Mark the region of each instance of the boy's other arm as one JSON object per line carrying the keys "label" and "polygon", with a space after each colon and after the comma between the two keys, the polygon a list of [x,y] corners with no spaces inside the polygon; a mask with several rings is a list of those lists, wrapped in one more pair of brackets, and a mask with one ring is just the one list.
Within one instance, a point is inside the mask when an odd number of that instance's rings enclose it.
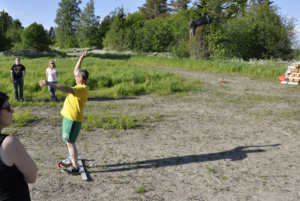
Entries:
{"label": "boy's other arm", "polygon": [[44,86],[46,85],[54,88],[63,92],[70,93],[74,94],[74,92],[73,88],[67,86],[55,84],[56,83],[49,83],[49,82],[45,80],[41,80],[39,84],[41,85],[39,86]]}

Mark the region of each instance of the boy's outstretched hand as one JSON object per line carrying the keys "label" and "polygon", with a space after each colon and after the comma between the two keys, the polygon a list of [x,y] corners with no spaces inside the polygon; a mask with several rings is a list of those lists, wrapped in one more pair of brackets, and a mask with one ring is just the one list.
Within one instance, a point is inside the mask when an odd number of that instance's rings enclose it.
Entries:
{"label": "boy's outstretched hand", "polygon": [[39,84],[41,87],[46,85],[46,80],[41,80],[39,83]]}
{"label": "boy's outstretched hand", "polygon": [[86,57],[88,52],[89,51],[85,50],[82,55],[82,57]]}

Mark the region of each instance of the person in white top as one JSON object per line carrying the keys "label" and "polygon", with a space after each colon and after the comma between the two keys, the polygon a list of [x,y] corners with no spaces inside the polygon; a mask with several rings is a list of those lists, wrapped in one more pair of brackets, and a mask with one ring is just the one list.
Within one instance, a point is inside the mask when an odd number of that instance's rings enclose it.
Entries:
{"label": "person in white top", "polygon": [[[46,70],[46,74],[47,80],[49,83],[53,83],[57,84],[58,70],[56,66],[54,61],[50,61],[49,64],[48,68]],[[51,94],[51,100],[57,100],[57,98],[55,94],[56,90],[56,89],[50,86],[48,86],[48,89]]]}

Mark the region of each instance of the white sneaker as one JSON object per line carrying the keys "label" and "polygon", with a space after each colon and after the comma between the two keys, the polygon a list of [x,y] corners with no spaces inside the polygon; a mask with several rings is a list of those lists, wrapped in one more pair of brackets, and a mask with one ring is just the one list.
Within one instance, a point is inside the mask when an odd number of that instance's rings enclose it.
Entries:
{"label": "white sneaker", "polygon": [[61,165],[65,167],[70,167],[72,164],[71,158],[69,155],[68,158],[67,158],[61,162]]}

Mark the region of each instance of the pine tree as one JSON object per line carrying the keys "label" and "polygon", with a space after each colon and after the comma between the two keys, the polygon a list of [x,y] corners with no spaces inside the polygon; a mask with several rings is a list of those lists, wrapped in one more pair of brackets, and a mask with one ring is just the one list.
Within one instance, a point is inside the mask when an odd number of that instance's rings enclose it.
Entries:
{"label": "pine tree", "polygon": [[176,13],[177,13],[182,10],[185,9],[189,8],[188,7],[188,4],[192,1],[190,0],[171,0],[171,2],[169,4],[171,12]]}
{"label": "pine tree", "polygon": [[100,16],[95,16],[94,11],[94,0],[90,0],[90,2],[86,4],[86,6],[82,13],[80,17],[80,20],[78,28],[78,35],[77,35],[79,46],[82,47],[100,46],[102,44],[97,44],[99,41],[99,36],[98,32],[100,24],[99,20]]}
{"label": "pine tree", "polygon": [[144,3],[142,7],[139,7],[139,10],[144,14],[147,19],[151,19],[163,16],[166,16],[168,12],[167,4],[167,0],[147,0],[145,4]]}
{"label": "pine tree", "polygon": [[75,47],[77,46],[76,35],[79,19],[81,11],[79,7],[81,0],[62,0],[59,4],[59,8],[56,15],[55,22],[57,24],[56,31],[55,29],[56,34],[57,42],[60,47]]}

